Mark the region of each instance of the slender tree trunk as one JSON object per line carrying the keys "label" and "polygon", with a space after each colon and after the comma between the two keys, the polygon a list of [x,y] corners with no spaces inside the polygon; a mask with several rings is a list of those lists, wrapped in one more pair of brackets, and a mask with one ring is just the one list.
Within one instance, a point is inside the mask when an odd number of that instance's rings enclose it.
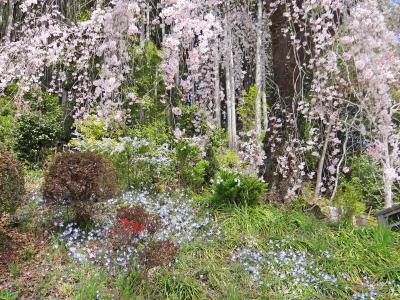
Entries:
{"label": "slender tree trunk", "polygon": [[323,167],[324,167],[326,155],[327,152],[330,139],[330,135],[332,130],[332,125],[330,122],[329,124],[326,131],[325,139],[321,155],[319,162],[317,173],[317,179],[315,189],[315,196],[318,201],[320,199],[320,195],[322,184]]}
{"label": "slender tree trunk", "polygon": [[3,13],[5,6],[5,4],[0,4],[0,39],[1,39],[3,35],[2,36],[3,32]]}
{"label": "slender tree trunk", "polygon": [[383,172],[384,190],[385,208],[393,207],[393,195],[392,191],[393,185],[393,180],[392,176],[389,171],[391,167],[390,151],[389,146],[388,137],[384,137],[384,153]]}
{"label": "slender tree trunk", "polygon": [[146,33],[145,23],[143,23],[140,28],[140,46],[144,46],[145,43]]}
{"label": "slender tree trunk", "polygon": [[263,24],[263,0],[258,0],[258,10],[257,33],[256,57],[256,85],[257,91],[256,95],[255,112],[256,112],[255,117],[255,126],[257,134],[260,134],[262,129],[261,112],[261,99],[263,95],[262,84],[262,66],[263,36],[263,30],[262,32]]}
{"label": "slender tree trunk", "polygon": [[214,47],[214,96],[215,116],[215,121],[218,128],[222,127],[221,126],[221,109],[220,88],[220,76],[219,72],[220,64],[220,59],[219,46],[217,41]]}
{"label": "slender tree trunk", "polygon": [[14,6],[14,0],[9,0],[8,7],[8,13],[6,27],[5,36],[7,41],[11,41],[11,37],[13,24]]}
{"label": "slender tree trunk", "polygon": [[228,134],[229,146],[232,150],[237,148],[236,125],[235,93],[234,68],[233,56],[232,43],[232,39],[230,25],[230,21],[227,15],[225,17],[225,27],[226,65],[226,90],[227,104],[228,126]]}
{"label": "slender tree trunk", "polygon": [[232,124],[232,149],[237,149],[237,137],[236,106],[236,89],[234,71],[234,58],[232,40],[232,35],[230,30],[230,35],[229,39],[230,47],[229,46],[230,54],[230,65],[231,73],[230,71],[231,79],[231,95],[232,93],[231,100],[231,110],[232,120],[231,118]]}
{"label": "slender tree trunk", "polygon": [[349,136],[349,132],[346,127],[346,132],[344,142],[342,148],[342,156],[337,166],[336,171],[336,175],[334,187],[330,200],[333,201],[336,196],[339,183],[339,178],[340,168],[344,160],[345,160],[347,147]]}
{"label": "slender tree trunk", "polygon": [[[264,78],[263,86],[263,90],[264,92],[262,96],[262,101],[263,119],[263,130],[266,131],[267,131],[268,127],[268,113],[267,96],[265,90],[265,80]],[[265,77],[265,74],[263,73],[264,76],[262,77]]]}
{"label": "slender tree trunk", "polygon": [[[226,31],[225,38],[226,38],[225,43],[225,67],[226,89],[226,99],[227,121],[227,128],[229,145],[232,149],[233,144],[232,131],[232,121],[231,106],[232,101],[231,96],[232,96],[231,89],[231,80],[229,58],[229,52],[228,47],[229,49],[228,40],[228,35]],[[227,31],[227,29],[224,30]]]}
{"label": "slender tree trunk", "polygon": [[150,30],[151,32],[150,23],[150,3],[148,0],[147,4],[146,17],[146,39],[149,40],[150,38]]}
{"label": "slender tree trunk", "polygon": [[164,40],[165,34],[165,25],[164,18],[161,17],[161,26],[160,24],[161,30],[161,44]]}

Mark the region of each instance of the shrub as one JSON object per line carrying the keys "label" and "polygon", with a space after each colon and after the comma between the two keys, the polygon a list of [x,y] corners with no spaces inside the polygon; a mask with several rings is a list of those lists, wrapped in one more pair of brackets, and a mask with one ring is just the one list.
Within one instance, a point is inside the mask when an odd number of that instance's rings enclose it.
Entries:
{"label": "shrub", "polygon": [[8,290],[4,289],[0,291],[0,300],[16,300],[18,297],[18,292],[9,292]]}
{"label": "shrub", "polygon": [[90,219],[91,212],[90,210],[93,203],[97,202],[101,202],[116,196],[119,190],[116,183],[115,169],[101,156],[97,154],[88,152],[76,152],[74,153],[66,152],[56,156],[49,166],[45,174],[45,180],[43,188],[44,197],[47,202],[54,205],[67,205],[72,207],[75,213],[76,219],[80,224],[85,223]]}
{"label": "shrub", "polygon": [[239,159],[238,155],[236,151],[228,150],[221,154],[219,158],[220,164],[222,169],[233,170],[237,170],[239,166]]}
{"label": "shrub", "polygon": [[375,161],[372,157],[365,155],[359,155],[361,156],[353,157],[350,161],[350,176],[351,180],[356,179],[360,181],[360,187],[363,197],[362,202],[370,209],[378,209],[382,206],[384,201],[383,190],[383,182],[381,168],[378,162]]}
{"label": "shrub", "polygon": [[364,213],[366,208],[363,202],[363,190],[361,182],[358,178],[354,178],[350,181],[345,180],[339,185],[337,193],[334,200],[335,204],[342,210],[343,214],[346,218],[350,218],[355,215]]}
{"label": "shrub", "polygon": [[45,93],[35,91],[31,91],[23,95],[24,101],[26,104],[25,110],[16,119],[16,126],[14,135],[15,141],[14,150],[18,153],[18,157],[30,163],[42,163],[47,157],[51,149],[62,143],[66,142],[69,137],[70,125],[69,118],[64,117],[64,108],[61,106],[59,98]]}
{"label": "shrub", "polygon": [[74,124],[75,130],[77,135],[83,138],[88,140],[99,141],[105,138],[118,138],[124,135],[127,128],[125,123],[126,119],[126,115],[121,112],[117,111],[109,111],[110,120],[106,120],[97,116],[93,114],[85,119],[75,120]]}
{"label": "shrub", "polygon": [[20,163],[12,156],[8,153],[0,149],[0,213],[14,213],[16,209],[21,203],[23,199],[25,193],[24,184],[24,174],[23,169]]}
{"label": "shrub", "polygon": [[254,126],[254,122],[256,117],[254,108],[255,106],[257,95],[257,86],[253,84],[247,92],[243,93],[243,102],[238,106],[237,110],[238,114],[243,126],[243,131],[250,131]]}
{"label": "shrub", "polygon": [[129,229],[126,231],[134,233],[138,233],[146,229],[150,234],[154,234],[161,228],[161,224],[159,219],[155,216],[154,216],[149,213],[144,209],[140,207],[133,207],[131,208],[126,207],[120,208],[117,212],[117,216],[118,222],[120,227],[124,229]]}
{"label": "shrub", "polygon": [[206,181],[208,170],[210,166],[210,162],[201,158],[201,151],[198,146],[185,140],[179,140],[176,145],[176,159],[177,167],[179,174],[179,178],[184,186],[192,188],[196,190],[200,189]]}
{"label": "shrub", "polygon": [[9,150],[13,148],[14,141],[13,137],[15,129],[14,121],[16,110],[15,105],[13,101],[6,98],[0,98],[0,144],[2,144]]}
{"label": "shrub", "polygon": [[219,129],[212,132],[210,136],[209,140],[206,146],[206,158],[209,163],[206,169],[206,175],[205,179],[207,183],[211,181],[212,178],[214,178],[218,171],[221,170],[221,164],[218,158],[221,151],[225,145],[227,145],[226,133],[224,129]]}
{"label": "shrub", "polygon": [[244,175],[237,173],[228,172],[224,171],[219,174],[213,185],[213,194],[211,197],[211,202],[218,206],[222,206],[232,204],[238,205],[242,204],[247,205],[253,205],[257,203],[261,198],[263,193],[267,190],[267,185],[263,183],[257,178]]}

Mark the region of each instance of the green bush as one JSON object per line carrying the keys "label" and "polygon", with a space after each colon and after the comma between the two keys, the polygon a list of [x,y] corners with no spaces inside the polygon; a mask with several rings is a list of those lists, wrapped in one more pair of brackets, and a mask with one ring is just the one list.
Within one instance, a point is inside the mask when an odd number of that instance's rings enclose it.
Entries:
{"label": "green bush", "polygon": [[339,186],[338,185],[338,190],[334,200],[334,203],[342,210],[342,214],[347,218],[350,218],[355,215],[364,213],[366,209],[365,205],[363,202],[363,188],[361,182],[358,178],[354,178],[350,181],[343,180]]}
{"label": "green bush", "polygon": [[109,119],[106,124],[105,119],[93,114],[85,119],[76,120],[74,123],[75,133],[82,137],[86,139],[95,140],[101,140],[105,138],[118,138],[125,135],[128,129],[125,123],[125,116],[116,117],[117,112],[110,112]]}
{"label": "green bush", "polygon": [[206,179],[207,171],[210,165],[210,162],[206,160],[200,160],[191,167],[187,168],[185,168],[183,173],[184,177],[184,181],[187,186],[192,188],[195,190],[199,190],[204,186]]}
{"label": "green bush", "polygon": [[16,108],[14,102],[5,98],[0,98],[0,144],[4,145],[6,149],[11,150],[13,147],[14,141],[14,137],[13,139],[15,127],[14,120],[16,112]]}
{"label": "green bush", "polygon": [[379,163],[375,161],[372,157],[365,155],[359,155],[361,156],[351,158],[349,166],[350,168],[350,175],[351,179],[356,178],[360,183],[360,187],[363,198],[362,201],[369,209],[380,209],[382,206],[384,201],[383,190],[383,182],[381,170]]}
{"label": "green bush", "polygon": [[34,112],[30,112],[22,115],[18,118],[15,135],[15,146],[14,148],[17,153],[19,158],[30,163],[40,163],[49,155],[51,148],[56,146],[60,140],[60,134],[62,131],[61,127],[52,119],[44,118],[39,114]]}
{"label": "green bush", "polygon": [[39,163],[43,162],[50,152],[52,148],[63,142],[67,139],[66,129],[64,125],[64,114],[58,98],[48,95],[39,95],[32,93],[28,93],[25,98],[28,104],[27,111],[21,114],[16,120],[15,139],[15,144],[14,148],[17,153],[19,158],[30,163]]}
{"label": "green bush", "polygon": [[253,129],[254,129],[254,124],[256,116],[255,114],[255,110],[257,95],[257,91],[258,89],[256,85],[254,85],[249,88],[249,90],[243,93],[242,96],[243,101],[238,105],[237,112],[242,125],[242,130],[247,132]]}
{"label": "green bush", "polygon": [[222,168],[222,164],[220,163],[219,156],[221,153],[224,146],[227,146],[226,132],[222,129],[217,129],[219,130],[213,131],[206,146],[206,159],[209,163],[206,169],[206,175],[205,179],[207,183],[211,181],[215,176]]}
{"label": "green bush", "polygon": [[12,156],[8,153],[0,149],[0,213],[14,213],[15,211],[22,202],[25,194],[24,181],[24,174],[23,169],[20,163]]}
{"label": "green bush", "polygon": [[104,155],[116,167],[118,180],[121,187],[129,189],[133,187],[140,188],[151,188],[159,184],[163,186],[165,182],[174,183],[171,179],[176,178],[175,174],[170,165],[170,152],[167,145],[170,140],[170,130],[164,120],[160,119],[150,123],[144,124],[139,124],[132,128],[123,121],[119,122],[114,121],[106,125],[104,120],[94,116],[90,116],[89,118],[75,122],[76,133],[77,137],[70,140],[69,145],[77,151],[86,152],[95,152]]}
{"label": "green bush", "polygon": [[224,206],[233,204],[236,205],[256,205],[261,199],[262,195],[267,189],[267,184],[261,182],[258,178],[246,176],[242,174],[224,171],[219,174],[213,184],[213,193],[211,197],[211,203],[217,206]]}
{"label": "green bush", "polygon": [[72,208],[75,213],[76,219],[79,223],[84,224],[88,222],[92,213],[93,204],[97,202],[102,202],[116,196],[119,191],[114,168],[101,156],[97,154],[88,152],[81,153],[77,152],[74,153],[66,152],[56,156],[49,165],[45,175],[45,180],[43,188],[43,195],[47,203],[57,206],[67,206]]}
{"label": "green bush", "polygon": [[18,292],[9,292],[9,291],[5,289],[0,291],[0,300],[16,300],[18,297]]}
{"label": "green bush", "polygon": [[237,170],[239,167],[240,162],[239,161],[239,157],[236,151],[232,150],[226,150],[218,157],[219,163],[220,164],[222,169],[229,170]]}
{"label": "green bush", "polygon": [[185,140],[179,140],[176,145],[176,159],[177,167],[179,175],[179,179],[185,187],[191,188],[197,190],[201,189],[206,182],[207,172],[210,165],[210,162],[201,158],[201,152],[198,146],[189,142]]}
{"label": "green bush", "polygon": [[[130,50],[131,62],[131,72],[129,77],[136,80],[128,80],[127,85],[124,89],[125,106],[131,110],[131,120],[133,125],[147,124],[152,123],[160,119],[167,120],[167,116],[164,103],[162,103],[160,96],[164,94],[165,90],[161,68],[160,67],[162,60],[160,51],[155,44],[150,41],[146,41],[143,46],[135,44]],[[136,98],[136,101],[132,101],[132,98]]]}
{"label": "green bush", "polygon": [[164,118],[161,118],[146,124],[137,124],[133,129],[129,129],[128,134],[130,136],[134,136],[138,138],[146,140],[150,143],[155,145],[160,146],[166,143],[169,143],[172,139],[170,129]]}

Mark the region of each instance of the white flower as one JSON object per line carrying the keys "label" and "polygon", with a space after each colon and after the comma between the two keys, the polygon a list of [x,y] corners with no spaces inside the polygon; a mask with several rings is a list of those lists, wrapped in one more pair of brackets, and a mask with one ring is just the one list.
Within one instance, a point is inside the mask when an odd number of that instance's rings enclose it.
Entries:
{"label": "white flower", "polygon": [[342,44],[347,45],[353,43],[354,39],[354,38],[349,36],[345,36],[341,38],[340,41]]}
{"label": "white flower", "polygon": [[172,113],[177,116],[181,116],[182,115],[182,111],[181,108],[177,107],[173,107],[172,109]]}
{"label": "white flower", "polygon": [[179,140],[181,139],[183,135],[183,131],[180,130],[180,128],[176,128],[174,132],[174,137]]}

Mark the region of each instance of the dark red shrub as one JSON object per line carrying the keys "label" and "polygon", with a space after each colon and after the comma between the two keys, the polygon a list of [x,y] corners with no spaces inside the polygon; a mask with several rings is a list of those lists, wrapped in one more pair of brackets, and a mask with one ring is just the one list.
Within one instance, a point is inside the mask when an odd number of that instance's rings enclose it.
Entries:
{"label": "dark red shrub", "polygon": [[124,218],[119,221],[118,225],[122,230],[125,234],[139,234],[139,233],[144,231],[145,227],[145,225],[141,223]]}
{"label": "dark red shrub", "polygon": [[146,229],[150,234],[154,234],[156,232],[161,228],[161,224],[159,219],[155,216],[147,212],[141,207],[135,207],[129,208],[125,207],[121,208],[117,211],[117,219],[120,225],[121,226],[130,229],[132,233],[142,228],[144,228],[137,233]]}
{"label": "dark red shrub", "polygon": [[8,213],[14,213],[15,211],[22,202],[25,194],[24,182],[24,173],[23,168],[19,161],[15,159],[12,155],[7,152],[0,149],[0,214],[5,212]]}
{"label": "dark red shrub", "polygon": [[49,165],[45,174],[45,180],[43,188],[44,199],[49,203],[55,205],[69,205],[74,209],[78,223],[90,220],[92,204],[97,202],[101,202],[117,196],[119,192],[115,170],[108,161],[98,154],[87,152],[66,152],[56,156]]}
{"label": "dark red shrub", "polygon": [[146,269],[150,269],[159,266],[164,266],[169,264],[173,262],[176,256],[177,252],[177,247],[173,242],[166,240],[168,241],[160,241],[154,242],[148,245],[144,252],[143,261],[146,267]]}

